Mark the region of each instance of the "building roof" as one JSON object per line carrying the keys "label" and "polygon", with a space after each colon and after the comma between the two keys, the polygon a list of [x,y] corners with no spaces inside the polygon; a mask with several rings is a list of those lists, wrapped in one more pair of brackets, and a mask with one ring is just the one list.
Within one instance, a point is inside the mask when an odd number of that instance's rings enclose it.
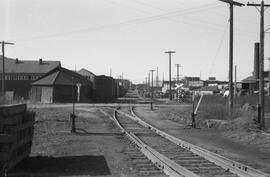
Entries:
{"label": "building roof", "polygon": [[200,81],[200,77],[186,77],[188,76],[184,77],[186,79],[184,80],[191,81]]}
{"label": "building roof", "polygon": [[73,71],[60,67],[59,67],[46,74],[39,79],[30,85],[40,86],[44,86],[61,85],[75,85],[78,83],[82,84],[83,85],[91,85],[91,82],[83,76]]}
{"label": "building roof", "polygon": [[78,73],[84,76],[95,76],[95,74],[88,70],[84,68],[82,68],[82,69],[78,71]]}
{"label": "building roof", "polygon": [[255,82],[259,80],[256,80],[254,76],[250,76],[242,80],[242,83],[257,83]]}
{"label": "building roof", "polygon": [[[260,79],[255,79],[255,77],[254,76],[250,76],[246,78],[241,81],[243,83],[248,83],[252,84],[260,81],[258,80]],[[268,81],[268,76],[266,75],[264,75],[264,82],[268,82],[269,80]]]}
{"label": "building roof", "polygon": [[216,86],[205,86],[201,88],[198,90],[203,91],[214,91],[212,92],[218,91],[218,87]]}
{"label": "building roof", "polygon": [[[249,76],[241,81],[243,83],[252,83],[250,84],[255,83],[259,81],[259,79],[255,79],[254,75],[250,76]],[[269,72],[270,71],[264,71],[263,75],[264,79],[264,82],[268,82]]]}
{"label": "building roof", "polygon": [[108,79],[113,79],[113,77],[104,75],[97,75],[96,78],[101,79],[105,78]]}
{"label": "building roof", "polygon": [[[41,59],[39,60],[21,60],[9,58],[5,57],[5,72],[8,73],[30,73],[43,74],[48,72],[56,68],[57,67],[61,66],[61,65],[60,61],[53,61],[45,60],[45,61]],[[2,74],[2,57],[0,54],[0,71]]]}
{"label": "building roof", "polygon": [[[164,81],[161,83],[166,84],[170,84],[170,81]],[[178,81],[171,81],[171,84],[174,84]]]}

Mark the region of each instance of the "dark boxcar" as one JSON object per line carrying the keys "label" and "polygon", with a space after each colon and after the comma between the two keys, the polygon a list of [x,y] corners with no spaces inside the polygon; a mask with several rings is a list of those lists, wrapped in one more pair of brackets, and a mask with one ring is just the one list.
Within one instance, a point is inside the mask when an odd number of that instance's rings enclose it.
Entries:
{"label": "dark boxcar", "polygon": [[95,85],[94,96],[95,100],[100,101],[110,101],[116,98],[116,88],[114,79],[111,77],[103,75],[100,75],[95,77]]}

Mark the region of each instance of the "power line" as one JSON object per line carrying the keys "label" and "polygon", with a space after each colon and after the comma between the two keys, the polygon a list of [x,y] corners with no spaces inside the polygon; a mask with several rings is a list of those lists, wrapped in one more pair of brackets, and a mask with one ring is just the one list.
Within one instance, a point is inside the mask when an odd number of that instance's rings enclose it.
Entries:
{"label": "power line", "polygon": [[[217,59],[220,52],[220,50],[224,41],[227,31],[228,27],[227,29],[227,25],[223,33],[219,44],[216,52],[214,57],[212,61],[211,67],[209,71],[209,76],[211,76],[212,72],[215,62]],[[230,22],[226,23],[229,24],[229,23]]]}
{"label": "power line", "polygon": [[[195,21],[210,25],[210,26],[215,27],[219,26],[223,28],[224,27],[219,24],[214,23],[207,21],[199,19],[193,18],[185,17],[185,20],[188,20],[189,22],[191,21]],[[137,0],[132,0],[134,1],[145,6],[152,7],[150,8],[156,9],[160,11],[167,11],[163,9],[149,4],[144,2],[141,2]],[[244,30],[240,30],[236,28],[237,30],[238,31],[242,33],[253,34],[253,35],[256,33],[246,31],[246,29]],[[203,12],[209,12],[213,13],[215,12],[210,11],[208,11],[212,9],[209,9],[209,10]],[[220,14],[219,13],[214,13],[216,14],[220,15],[218,16],[224,16]],[[185,23],[185,24],[189,25],[193,25],[190,23]],[[250,23],[249,24],[252,22],[248,21],[248,22],[247,21],[244,23]],[[174,20],[174,21],[179,22],[181,21]],[[212,8],[215,9],[217,8]],[[184,4],[183,2],[182,4]],[[187,19],[189,18],[189,20]],[[255,24],[257,24],[256,22]]]}
{"label": "power line", "polygon": [[171,18],[173,16],[182,16],[188,14],[199,12],[213,8],[216,8],[217,6],[218,5],[213,6],[212,4],[208,4],[208,5],[198,7],[198,9],[192,8],[190,8],[182,10],[174,11],[158,15],[154,15],[149,17],[139,18],[137,18],[121,22],[112,24],[98,26],[96,27],[81,29],[65,32],[56,33],[47,35],[42,35],[28,38],[12,39],[18,42],[21,41],[27,41],[41,39],[51,38],[55,37],[59,37],[69,35],[79,34],[83,33],[87,33],[91,31],[95,31],[112,28],[118,28],[122,26],[131,25],[137,24],[150,22],[153,21],[162,20],[167,18]]}

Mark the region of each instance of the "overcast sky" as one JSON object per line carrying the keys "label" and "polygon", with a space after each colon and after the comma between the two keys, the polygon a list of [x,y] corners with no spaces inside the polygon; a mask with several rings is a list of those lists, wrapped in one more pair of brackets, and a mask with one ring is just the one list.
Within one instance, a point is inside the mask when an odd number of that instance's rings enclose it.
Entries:
{"label": "overcast sky", "polygon": [[[159,78],[162,78],[162,72],[168,80],[168,54],[163,53],[168,50],[177,51],[172,56],[172,77],[176,76],[176,69],[175,64],[181,64],[180,72],[181,76],[200,76],[204,79],[213,76],[221,80],[228,80],[228,71],[229,11],[228,5],[217,0],[23,0],[0,0],[0,19],[2,23],[0,30],[0,40],[5,40],[16,43],[16,46],[6,46],[6,56],[27,60],[36,60],[40,58],[47,60],[60,60],[63,66],[69,69],[78,69],[85,68],[99,75],[104,74],[109,76],[112,67],[112,76],[116,78],[124,72],[124,78],[130,79],[136,83],[145,81],[149,70],[159,68]],[[234,7],[235,20],[234,51],[234,63],[238,68],[238,79],[240,80],[250,75],[253,69],[254,43],[259,41],[259,14],[255,7]],[[270,34],[265,35],[265,58],[270,57]],[[270,27],[270,8],[265,12],[265,28]],[[269,62],[265,61],[265,66],[268,71]],[[247,3],[243,0],[238,2]]]}

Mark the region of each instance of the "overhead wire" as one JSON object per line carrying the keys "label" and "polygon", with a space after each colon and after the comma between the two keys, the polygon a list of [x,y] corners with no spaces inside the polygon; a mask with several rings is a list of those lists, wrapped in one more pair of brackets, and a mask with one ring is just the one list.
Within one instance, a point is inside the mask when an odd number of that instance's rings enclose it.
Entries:
{"label": "overhead wire", "polygon": [[217,49],[213,58],[210,69],[209,70],[209,76],[211,76],[213,69],[214,66],[219,54],[225,38],[226,34],[228,30],[228,28],[229,20],[227,24],[227,25],[223,33]]}
{"label": "overhead wire", "polygon": [[104,29],[117,28],[122,26],[138,24],[154,21],[160,20],[174,16],[179,16],[187,14],[195,13],[199,12],[213,8],[217,7],[216,3],[213,7],[213,4],[207,4],[207,5],[196,7],[198,8],[189,8],[182,10],[174,11],[158,15],[150,16],[151,17],[137,18],[125,21],[118,23],[111,24],[98,26],[97,27],[93,27],[65,32],[61,32],[52,34],[36,36],[32,37],[21,38],[13,39],[9,39],[17,42],[29,41],[33,40],[50,38],[76,34],[87,33],[92,31],[96,31]]}
{"label": "overhead wire", "polygon": [[[182,19],[186,22],[181,21],[182,22],[182,23],[194,26],[195,24],[190,23],[191,21],[195,21],[199,23],[205,24],[209,26],[211,26],[212,30],[214,28],[218,30],[222,30],[223,32],[224,25],[219,24],[210,22],[208,21],[195,18],[185,17],[185,19]],[[165,11],[164,9],[157,7],[154,6],[144,2],[142,2],[138,0],[133,0],[133,2],[135,2],[158,10]],[[253,32],[252,32],[235,28],[235,33],[238,34],[243,35],[241,34],[246,33],[246,35],[253,35],[254,37],[255,33]],[[202,12],[210,13],[213,13],[212,9],[208,10]],[[186,3],[180,2],[182,3],[180,4],[188,4]],[[216,13],[214,14],[219,14],[217,15],[221,16],[220,14]],[[176,20],[174,21],[179,22],[181,22],[180,21]],[[214,11],[217,8],[213,8]]]}
{"label": "overhead wire", "polygon": [[[175,17],[184,16],[184,15],[196,13],[205,11],[209,11],[210,9],[214,9],[220,5],[216,3],[210,3],[202,6],[198,6],[181,10],[174,11],[163,13],[165,14],[153,15],[148,17],[138,18],[133,19],[117,23],[97,26],[98,27],[92,27],[81,29],[74,30],[65,32],[61,32],[52,34],[36,36],[23,38],[11,39],[9,39],[18,42],[30,41],[34,40],[52,38],[57,37],[61,37],[70,35],[87,33],[93,31],[97,31],[107,29],[118,28],[124,26],[139,24],[146,23],[154,21],[162,20],[166,19],[187,25],[191,25],[193,26],[197,24],[195,24],[190,22],[190,20],[199,22],[207,26],[203,26],[205,27],[217,30],[221,31],[224,27],[224,26],[214,23],[193,18],[188,18],[191,20],[183,19],[181,21],[174,19],[171,18]],[[239,33],[239,35],[243,35],[243,33],[247,33],[244,35],[255,35],[254,33],[246,31],[247,30],[241,30],[236,29],[235,33]],[[152,6],[147,3],[142,3],[137,0],[135,0],[135,2],[140,3],[153,8],[164,11],[166,10],[156,7]],[[145,13],[147,12],[140,10],[134,8],[131,9]],[[110,2],[115,3],[117,2],[112,2],[112,0],[110,0]]]}

